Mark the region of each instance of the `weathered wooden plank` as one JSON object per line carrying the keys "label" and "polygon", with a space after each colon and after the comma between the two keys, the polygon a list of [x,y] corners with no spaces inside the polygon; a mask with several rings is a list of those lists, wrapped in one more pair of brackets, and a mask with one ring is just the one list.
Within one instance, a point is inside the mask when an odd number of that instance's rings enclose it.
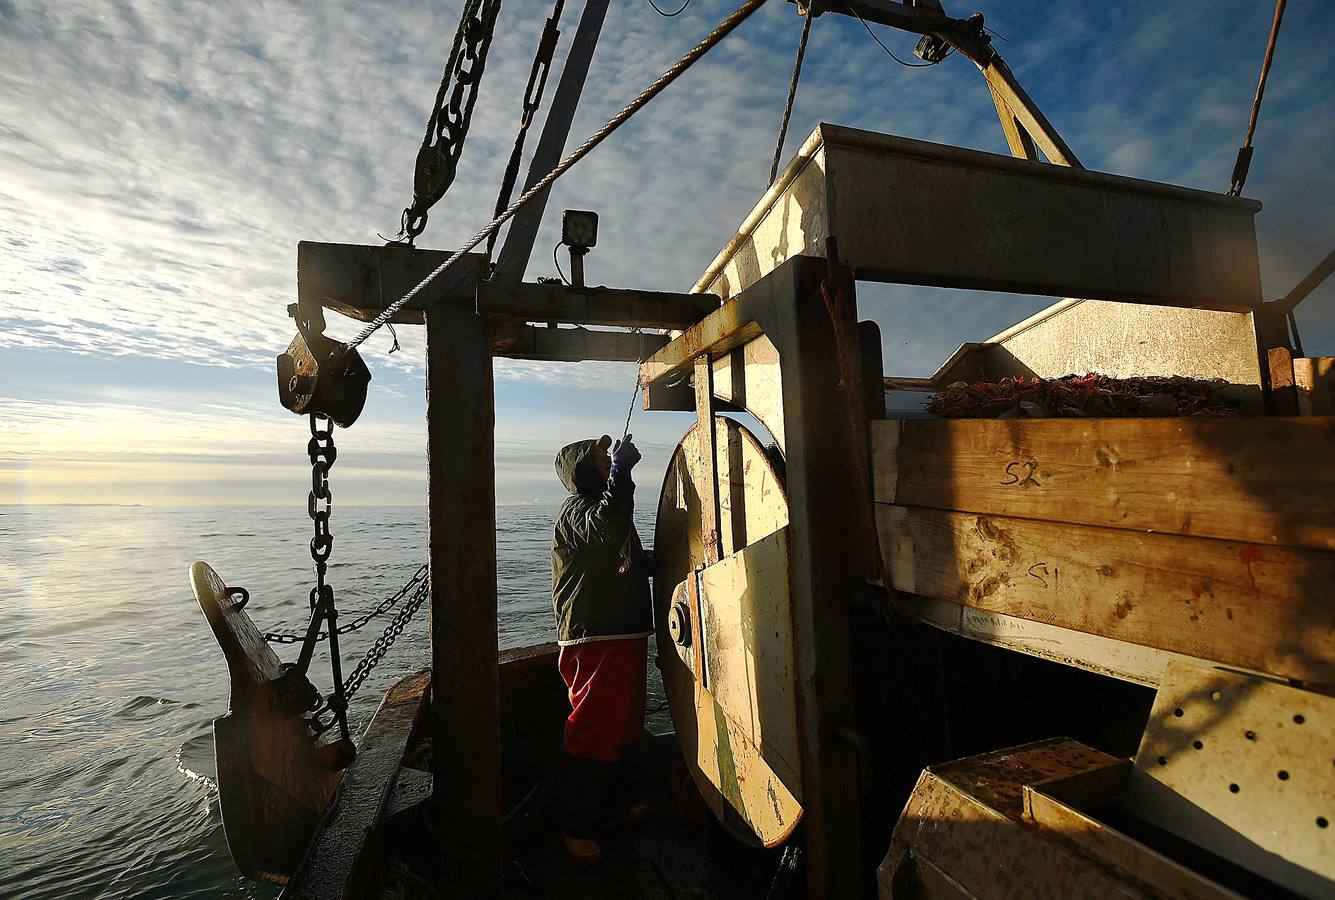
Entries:
{"label": "weathered wooden plank", "polygon": [[879,504],[876,518],[889,581],[894,589],[1265,673],[1325,684],[1335,683],[1335,605],[1329,602],[1330,585],[1335,582],[1335,552],[1244,543]]}
{"label": "weathered wooden plank", "polygon": [[476,317],[470,304],[432,306],[426,317],[427,346],[428,498],[432,676],[433,775],[436,790],[435,821],[440,870],[470,896],[499,895],[502,866],[502,815],[496,571],[493,378],[488,324]]}
{"label": "weathered wooden plank", "polygon": [[[389,305],[398,300],[450,257],[451,251],[418,249],[397,245],[356,245],[303,241],[298,244],[298,295],[301,302],[315,302],[331,310],[361,321],[368,321]],[[483,254],[466,254],[448,271],[423,288],[391,321],[396,324],[423,324],[423,310],[441,303],[473,305],[478,275],[487,261]]]}
{"label": "weathered wooden plank", "polygon": [[1289,347],[1274,347],[1267,350],[1270,392],[1268,413],[1272,416],[1285,417],[1297,416],[1299,412],[1297,390],[1295,379],[1293,354]]}
{"label": "weathered wooden plank", "polygon": [[703,352],[707,351],[713,356],[718,356],[759,336],[762,330],[755,322],[746,318],[740,304],[730,303],[718,308],[655,353],[641,365],[641,382],[647,388],[670,376],[682,373]]}
{"label": "weathered wooden plank", "polygon": [[989,83],[988,88],[997,110],[1002,129],[1012,155],[1020,159],[1036,160],[1038,156],[1033,140],[1028,133],[1017,121],[1007,102],[993,85]]}
{"label": "weathered wooden plank", "polygon": [[[1021,142],[1027,146],[1028,152],[1016,152],[1015,143],[1010,144],[1014,156],[1030,160],[1034,159],[1033,150],[1035,143],[1052,164],[1077,168],[1082,167],[1072,150],[1025,91],[1001,57],[994,53],[987,65],[980,65],[980,69],[997,104],[999,111],[1003,105],[1011,114],[1013,123],[1022,129],[1029,140]],[[1012,136],[1007,128],[1008,143]]]}
{"label": "weathered wooden plank", "polygon": [[485,280],[477,286],[476,311],[482,317],[519,319],[525,321],[552,322],[611,326],[686,329],[719,307],[719,298],[709,294],[689,294],[594,287],[578,287],[547,283],[494,284]]}
{"label": "weathered wooden plank", "polygon": [[694,368],[694,386],[697,420],[695,431],[695,446],[693,450],[703,471],[709,473],[700,483],[701,493],[700,497],[702,522],[701,533],[706,567],[717,563],[721,554],[721,543],[718,525],[719,518],[718,476],[715,450],[716,436],[713,406],[712,367],[707,353],[696,358]]}
{"label": "weathered wooden plank", "polygon": [[494,329],[491,342],[493,356],[517,359],[556,361],[613,361],[636,362],[644,359],[669,343],[669,337],[661,334],[601,331],[578,328],[550,328],[525,325],[504,325]]}
{"label": "weathered wooden plank", "polygon": [[1185,662],[1208,667],[1212,663],[1185,655],[1078,631],[1025,618],[1002,614],[949,601],[906,593],[899,595],[896,606],[903,613],[924,623],[969,639],[1102,675],[1152,687],[1158,686],[1170,661]]}
{"label": "weathered wooden plank", "polygon": [[879,502],[1157,532],[1335,550],[1335,426],[1334,420],[1317,418],[1189,418],[1041,420],[921,420],[872,422],[875,497]]}
{"label": "weathered wooden plank", "polygon": [[415,725],[424,708],[424,698],[430,684],[430,671],[424,670],[400,680],[386,694],[360,742],[356,759],[344,774],[331,814],[322,824],[302,864],[282,893],[283,899],[364,896],[373,885],[374,870],[380,857],[381,826],[387,817],[405,751]]}
{"label": "weathered wooden plank", "polygon": [[1323,357],[1299,357],[1292,360],[1297,397],[1298,413],[1304,416],[1328,416],[1335,415],[1335,357],[1325,356]]}

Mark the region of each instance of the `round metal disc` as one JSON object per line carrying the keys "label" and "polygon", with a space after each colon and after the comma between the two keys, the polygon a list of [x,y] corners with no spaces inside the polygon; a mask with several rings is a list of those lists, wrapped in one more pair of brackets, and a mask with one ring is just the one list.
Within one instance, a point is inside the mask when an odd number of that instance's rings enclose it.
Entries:
{"label": "round metal disc", "polygon": [[786,547],[788,507],[776,448],[768,453],[748,430],[730,418],[715,417],[718,514],[721,559],[707,570],[702,537],[700,489],[710,472],[692,427],[672,455],[660,496],[655,533],[655,615],[659,663],[672,717],[685,760],[706,803],[728,830],[745,843],[774,847],[787,839],[801,818]]}

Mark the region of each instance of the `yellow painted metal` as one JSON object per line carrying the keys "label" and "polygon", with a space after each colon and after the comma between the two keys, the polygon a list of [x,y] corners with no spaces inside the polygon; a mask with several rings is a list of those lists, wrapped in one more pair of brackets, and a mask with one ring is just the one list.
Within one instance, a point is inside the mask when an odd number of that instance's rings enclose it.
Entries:
{"label": "yellow painted metal", "polygon": [[[700,504],[709,468],[693,451],[698,429],[688,431],[669,464],[659,502],[655,541],[657,569],[655,591],[660,665],[674,723],[689,768],[709,807],[732,832],[747,842],[775,847],[791,834],[802,814],[787,546],[788,503],[781,475],[764,446],[737,421],[719,415],[714,419],[720,561],[707,567]],[[685,609],[689,627],[672,629],[690,645],[677,644],[669,627],[670,609]]]}

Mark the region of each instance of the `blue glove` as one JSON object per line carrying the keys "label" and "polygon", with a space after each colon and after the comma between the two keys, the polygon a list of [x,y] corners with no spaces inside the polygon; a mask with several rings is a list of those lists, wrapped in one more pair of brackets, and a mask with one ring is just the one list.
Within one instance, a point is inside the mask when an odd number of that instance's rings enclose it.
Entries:
{"label": "blue glove", "polygon": [[632,435],[627,434],[624,439],[616,442],[613,447],[611,455],[612,462],[611,469],[611,475],[615,477],[621,474],[629,476],[632,469],[642,458],[640,451],[632,442]]}

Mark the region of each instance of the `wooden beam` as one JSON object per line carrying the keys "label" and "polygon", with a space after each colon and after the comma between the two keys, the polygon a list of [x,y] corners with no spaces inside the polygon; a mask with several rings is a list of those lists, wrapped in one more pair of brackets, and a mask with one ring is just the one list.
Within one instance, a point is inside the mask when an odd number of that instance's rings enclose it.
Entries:
{"label": "wooden beam", "polygon": [[[866,465],[866,429],[862,420],[857,323],[851,270],[822,259],[798,256],[757,284],[756,305],[767,291],[785,315],[766,319],[765,332],[778,350],[784,412],[786,483],[790,504],[789,553],[800,738],[808,897],[852,897],[860,892],[858,749],[840,736],[840,727],[855,723],[848,609],[855,589],[877,575]],[[849,523],[865,523],[850,533]]]}
{"label": "wooden beam", "polygon": [[343,777],[330,815],[317,834],[302,863],[281,895],[283,899],[365,896],[375,885],[375,871],[382,857],[383,826],[389,814],[403,759],[415,725],[425,708],[425,697],[430,681],[429,669],[403,678],[388,690],[360,741],[356,758]]}
{"label": "wooden beam", "polygon": [[526,321],[651,328],[686,329],[719,307],[720,298],[707,294],[689,294],[628,290],[599,287],[571,287],[560,284],[530,283],[507,285],[483,281],[477,286],[476,309],[479,316]]}
{"label": "wooden beam", "polygon": [[1007,143],[1013,156],[1029,160],[1037,160],[1038,154],[1033,139],[1026,130],[1020,126],[1009,106],[994,87],[989,83],[988,88],[994,102]]}
{"label": "wooden beam", "polygon": [[885,421],[872,423],[874,492],[878,502],[1153,532],[1335,550],[1335,422],[1317,418],[1190,418],[1139,419],[951,420]]}
{"label": "wooden beam", "polygon": [[1335,553],[1216,540],[877,504],[878,529],[889,583],[898,590],[1278,676],[1335,685],[1335,607],[1328,602],[1329,586],[1335,579]]}
{"label": "wooden beam", "polygon": [[[300,302],[314,303],[359,321],[369,321],[387,306],[401,298],[450,257],[451,251],[416,249],[398,245],[354,245],[303,241],[298,244],[298,296]],[[486,257],[480,254],[468,254],[457,262],[453,268],[429,284],[390,321],[396,324],[423,324],[423,311],[439,304],[462,304],[471,307],[474,301],[478,273],[485,270]]]}
{"label": "wooden beam", "polygon": [[1328,416],[1335,415],[1335,355],[1322,357],[1299,357],[1292,360],[1299,415],[1304,416]]}
{"label": "wooden beam", "polygon": [[999,101],[1003,102],[1020,125],[1051,163],[1079,169],[1083,167],[1073,152],[1025,91],[1000,55],[993,51],[987,63],[978,65],[987,83]]}
{"label": "wooden beam", "polygon": [[[700,490],[701,532],[706,567],[717,563],[720,557],[718,468],[715,445],[716,441],[715,422],[713,412],[713,374],[710,359],[707,353],[694,359],[694,391],[696,415],[695,444],[694,451],[701,471],[706,475],[696,487]],[[705,656],[702,652],[695,655],[699,658]]]}
{"label": "wooden beam", "polygon": [[646,388],[660,381],[684,372],[703,351],[715,358],[761,334],[761,329],[755,322],[744,318],[741,305],[734,302],[719,307],[650,357],[641,365],[641,381]]}
{"label": "wooden beam", "polygon": [[464,892],[470,896],[500,896],[502,865],[502,815],[496,571],[494,429],[494,396],[489,326],[467,305],[436,305],[427,311],[428,513],[431,617],[433,772],[436,788],[434,814],[438,869],[447,880],[440,893]]}
{"label": "wooden beam", "polygon": [[901,0],[844,0],[839,4],[829,5],[821,11],[847,15],[852,15],[865,20],[919,34],[931,33],[943,26],[964,24],[959,20],[949,19],[942,11],[939,3],[919,3],[912,5]]}
{"label": "wooden beam", "polygon": [[1295,380],[1293,352],[1287,347],[1274,347],[1267,350],[1267,358],[1269,378],[1269,407],[1267,411],[1269,415],[1279,417],[1290,417],[1299,415],[1297,392]]}
{"label": "wooden beam", "polygon": [[598,331],[580,328],[550,328],[527,325],[508,325],[494,329],[491,345],[493,356],[517,359],[560,361],[614,361],[637,362],[646,358],[667,344],[670,339],[667,335],[624,332]]}

